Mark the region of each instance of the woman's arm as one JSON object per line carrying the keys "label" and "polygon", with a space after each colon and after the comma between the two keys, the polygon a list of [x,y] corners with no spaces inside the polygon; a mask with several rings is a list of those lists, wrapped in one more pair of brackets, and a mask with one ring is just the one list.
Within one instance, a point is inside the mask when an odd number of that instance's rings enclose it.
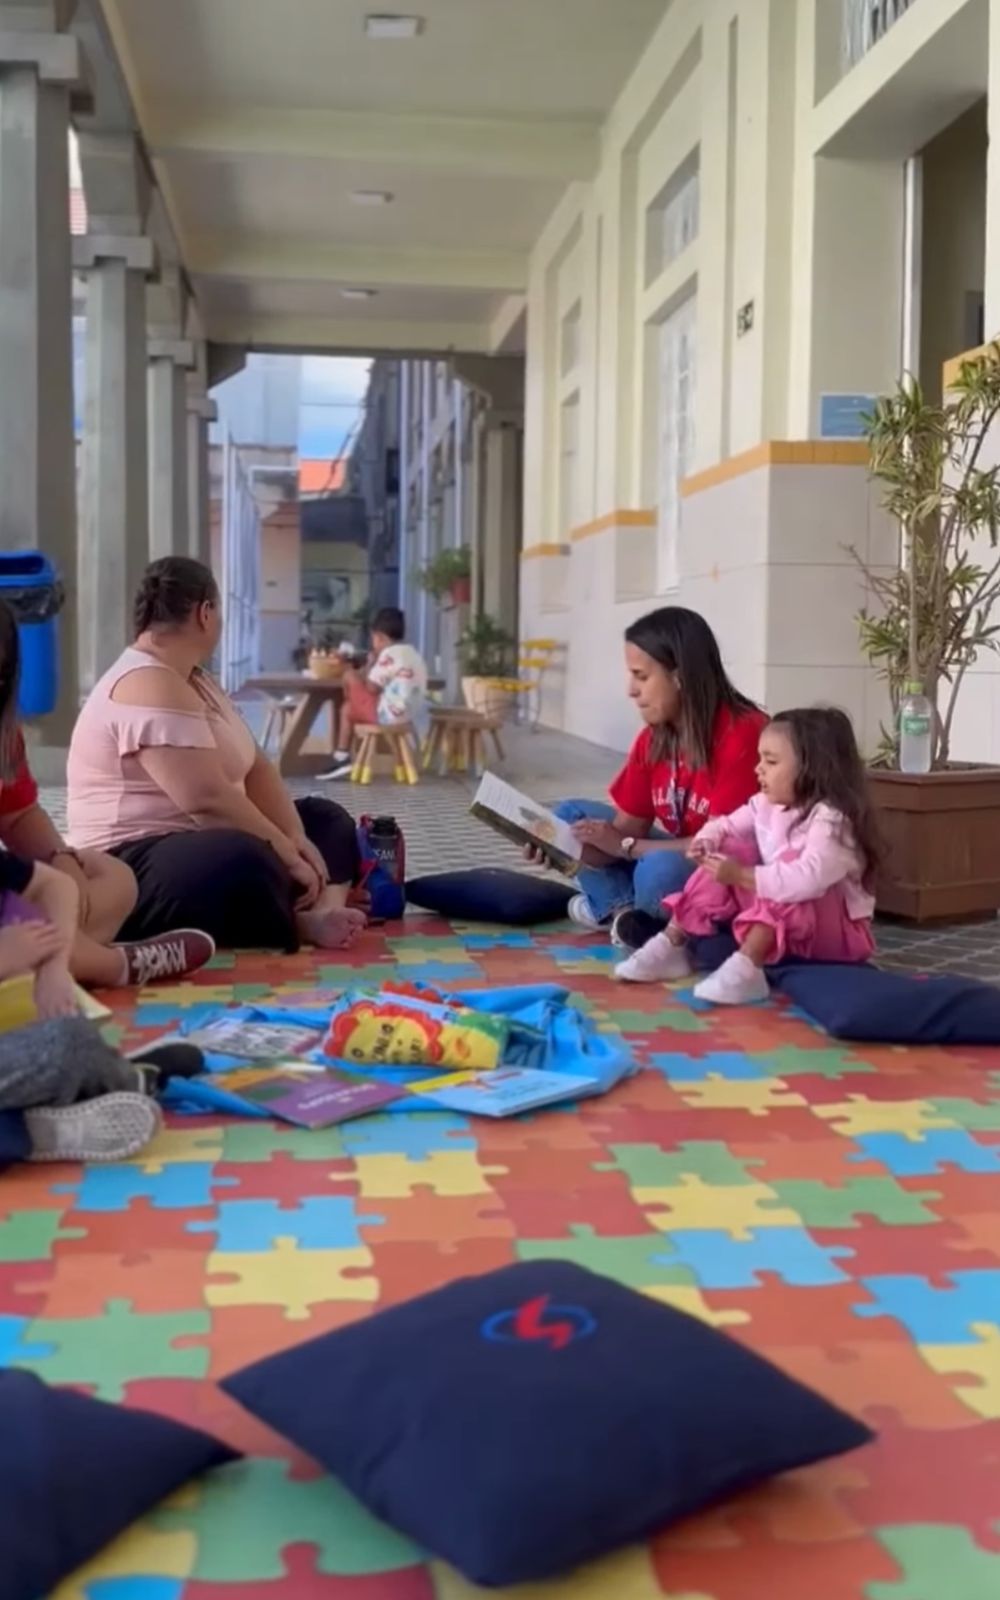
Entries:
{"label": "woman's arm", "polygon": [[275,826],[288,840],[298,846],[304,842],[305,836],[301,819],[282,778],[269,758],[258,748],[254,764],[245,781],[246,797],[269,822]]}
{"label": "woman's arm", "polygon": [[[77,892],[79,907],[86,907],[89,895],[87,877],[76,853],[68,847],[46,812],[36,803],[19,812],[0,818],[0,841],[12,853],[27,860],[57,864],[61,874],[71,880]],[[78,914],[83,921],[82,910]]]}
{"label": "woman's arm", "polygon": [[268,819],[251,799],[224,777],[217,751],[198,748],[157,745],[143,748],[138,754],[138,761],[149,779],[185,814],[203,826],[234,828],[266,841],[287,865],[298,855],[290,840],[281,829]]}
{"label": "woman's arm", "polygon": [[[602,866],[619,859],[636,860],[652,852],[683,849],[688,841],[662,839],[652,840],[647,837],[653,825],[651,819],[634,817],[618,809],[611,820],[585,819],[573,825],[573,831],[584,845],[584,861],[586,865]],[[632,838],[635,842],[627,856],[624,847],[625,838]]]}

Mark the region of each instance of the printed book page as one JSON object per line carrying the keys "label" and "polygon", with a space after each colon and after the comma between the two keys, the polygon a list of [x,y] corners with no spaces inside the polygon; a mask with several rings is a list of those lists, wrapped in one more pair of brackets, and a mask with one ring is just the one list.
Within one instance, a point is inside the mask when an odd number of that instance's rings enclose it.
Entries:
{"label": "printed book page", "polygon": [[558,818],[551,810],[527,797],[491,772],[483,775],[471,808],[473,814],[516,842],[536,844],[565,870],[574,870],[582,858],[582,846],[573,833],[571,825]]}

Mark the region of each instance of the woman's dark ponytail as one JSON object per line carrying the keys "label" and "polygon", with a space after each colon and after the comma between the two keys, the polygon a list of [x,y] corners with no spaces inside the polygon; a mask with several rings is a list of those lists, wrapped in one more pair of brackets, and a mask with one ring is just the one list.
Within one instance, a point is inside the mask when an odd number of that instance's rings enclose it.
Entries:
{"label": "woman's dark ponytail", "polygon": [[171,556],[160,559],[147,567],[135,597],[133,617],[135,637],[140,636],[151,629],[168,629],[182,626],[200,605],[218,602],[218,590],[212,571],[201,562],[188,557]]}

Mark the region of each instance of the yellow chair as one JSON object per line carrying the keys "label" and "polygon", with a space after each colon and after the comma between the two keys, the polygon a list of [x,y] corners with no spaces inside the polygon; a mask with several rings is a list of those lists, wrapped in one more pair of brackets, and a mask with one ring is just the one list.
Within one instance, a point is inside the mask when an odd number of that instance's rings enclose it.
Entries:
{"label": "yellow chair", "polygon": [[372,782],[375,761],[381,748],[385,748],[393,761],[395,779],[397,783],[419,784],[420,776],[415,758],[416,740],[415,731],[408,722],[395,725],[359,724],[354,730],[357,749],[351,776],[351,782],[364,786]]}
{"label": "yellow chair", "polygon": [[[522,696],[527,711],[532,732],[538,731],[541,717],[543,692],[546,675],[554,666],[558,653],[564,649],[564,642],[553,639],[527,639],[522,641],[518,661],[519,677],[505,684],[509,691]],[[532,695],[534,699],[532,712]]]}

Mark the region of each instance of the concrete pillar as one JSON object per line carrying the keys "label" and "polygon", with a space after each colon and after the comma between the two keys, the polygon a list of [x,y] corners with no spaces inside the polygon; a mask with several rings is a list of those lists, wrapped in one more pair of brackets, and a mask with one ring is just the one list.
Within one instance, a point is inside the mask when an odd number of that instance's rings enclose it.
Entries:
{"label": "concrete pillar", "polygon": [[132,602],[148,557],[149,537],[145,280],[153,265],[152,242],[140,236],[108,237],[91,236],[77,243],[76,263],[87,272],[87,333],[82,453],[79,581],[81,620],[81,688],[87,693],[131,638]]}
{"label": "concrete pillar", "polygon": [[513,633],[517,630],[520,534],[521,430],[513,423],[488,419],[484,437],[484,469],[482,491],[482,597],[483,609]]}
{"label": "concrete pillar", "polygon": [[51,6],[0,5],[0,549],[39,547],[57,564],[69,596],[60,622],[61,682],[59,705],[45,731],[53,744],[67,740],[77,709],[76,489],[73,401],[71,248],[68,221],[68,133],[71,90],[82,74],[78,41],[54,30],[60,19]]}
{"label": "concrete pillar", "polygon": [[191,556],[207,565],[211,565],[210,532],[210,474],[209,427],[217,418],[217,406],[203,391],[189,390],[187,397],[187,416],[188,428],[187,451],[188,493],[188,551]]}
{"label": "concrete pillar", "polygon": [[194,364],[194,350],[190,341],[150,339],[148,351],[149,478],[149,552],[151,561],[173,554],[187,554],[190,547],[189,520],[187,372]]}

